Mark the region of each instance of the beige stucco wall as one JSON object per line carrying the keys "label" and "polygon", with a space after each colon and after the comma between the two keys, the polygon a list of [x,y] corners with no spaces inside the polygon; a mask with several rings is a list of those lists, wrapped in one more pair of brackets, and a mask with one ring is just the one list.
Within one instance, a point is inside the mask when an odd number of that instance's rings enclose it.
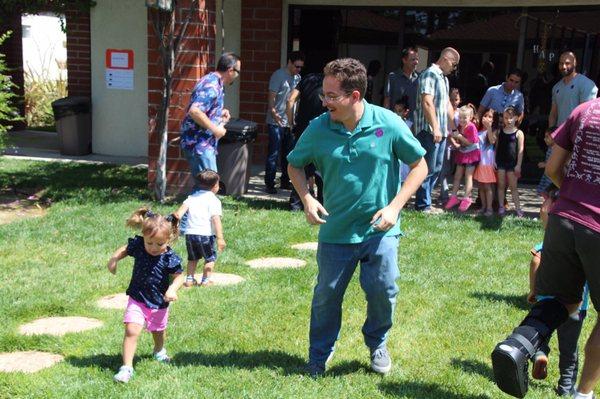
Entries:
{"label": "beige stucco wall", "polygon": [[[94,153],[124,156],[147,156],[148,140],[148,102],[147,11],[144,0],[97,0],[97,5],[91,9],[90,27],[91,31],[91,56],[93,147]],[[105,51],[110,48],[115,49],[130,49],[134,51],[134,90],[107,89],[105,81]]]}
{"label": "beige stucco wall", "polygon": [[[241,0],[228,0],[224,2],[221,0],[216,0],[216,17],[217,25],[215,54],[216,52],[215,63],[223,51],[233,52],[240,56],[241,50]],[[230,110],[232,117],[239,117],[239,91],[240,87],[239,78],[232,85],[225,88],[225,100],[224,98],[225,107]],[[221,15],[221,10],[223,3],[223,19]],[[244,67],[242,58],[242,72]],[[222,29],[224,24],[224,36]]]}

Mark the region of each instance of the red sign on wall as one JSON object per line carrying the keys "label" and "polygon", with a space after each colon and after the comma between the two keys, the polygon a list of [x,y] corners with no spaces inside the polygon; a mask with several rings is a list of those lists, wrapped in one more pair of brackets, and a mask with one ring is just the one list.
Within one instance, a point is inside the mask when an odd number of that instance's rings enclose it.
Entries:
{"label": "red sign on wall", "polygon": [[134,65],[134,54],[133,50],[125,49],[106,49],[106,68],[115,69],[133,69]]}

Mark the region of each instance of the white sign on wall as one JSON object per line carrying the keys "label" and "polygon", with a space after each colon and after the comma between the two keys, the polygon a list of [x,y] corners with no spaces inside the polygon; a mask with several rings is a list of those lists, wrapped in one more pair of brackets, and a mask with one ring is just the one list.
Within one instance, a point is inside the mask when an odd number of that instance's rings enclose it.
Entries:
{"label": "white sign on wall", "polygon": [[125,70],[121,69],[107,68],[106,71],[106,87],[109,89],[134,90],[134,70]]}
{"label": "white sign on wall", "polygon": [[105,75],[106,87],[109,89],[132,90],[134,89],[134,77],[133,62],[134,55],[133,50],[127,50],[107,49],[105,57],[106,63],[106,70]]}

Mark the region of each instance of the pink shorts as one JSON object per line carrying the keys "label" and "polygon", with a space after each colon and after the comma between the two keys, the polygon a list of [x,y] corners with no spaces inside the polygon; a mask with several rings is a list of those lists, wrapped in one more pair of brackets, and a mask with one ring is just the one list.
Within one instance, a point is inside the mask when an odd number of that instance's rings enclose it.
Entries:
{"label": "pink shorts", "polygon": [[146,329],[151,332],[165,330],[168,322],[169,308],[157,309],[151,309],[144,304],[131,298],[129,298],[123,320],[124,323],[135,323],[143,326],[146,325]]}

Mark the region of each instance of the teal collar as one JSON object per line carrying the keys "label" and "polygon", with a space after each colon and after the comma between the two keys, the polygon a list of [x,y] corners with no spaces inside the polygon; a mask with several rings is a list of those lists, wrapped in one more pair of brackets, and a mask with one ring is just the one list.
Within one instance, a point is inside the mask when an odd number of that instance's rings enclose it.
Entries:
{"label": "teal collar", "polygon": [[[369,128],[373,125],[373,117],[374,113],[373,109],[373,105],[370,104],[363,98],[362,103],[364,107],[364,112],[357,125],[353,132],[351,134],[365,130]],[[340,122],[333,121],[329,115],[329,129],[341,132],[345,134],[347,133],[345,126]]]}

